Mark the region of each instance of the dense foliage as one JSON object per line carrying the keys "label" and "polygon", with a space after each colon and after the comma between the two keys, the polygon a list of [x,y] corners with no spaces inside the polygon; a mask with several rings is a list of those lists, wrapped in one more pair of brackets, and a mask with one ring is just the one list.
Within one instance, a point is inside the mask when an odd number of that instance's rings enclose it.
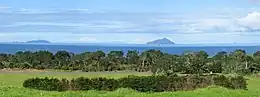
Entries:
{"label": "dense foliage", "polygon": [[181,73],[190,74],[215,73],[240,73],[245,74],[258,73],[260,69],[260,51],[258,51],[252,55],[248,55],[244,50],[236,50],[230,53],[224,52],[219,52],[213,56],[209,56],[206,52],[202,51],[198,52],[186,52],[181,55],[176,55],[164,53],[158,50],[153,50],[143,51],[145,52],[140,53],[136,51],[129,51],[125,54],[121,51],[112,51],[107,54],[101,51],[91,52],[87,52],[79,54],[76,54],[65,51],[59,51],[54,54],[48,51],[42,51],[32,52],[28,51],[22,52],[18,52],[14,54],[0,54],[0,68],[9,68],[32,69],[48,69],[71,70],[79,70],[87,72],[104,71],[121,71],[125,70],[132,71],[145,72],[150,71],[156,74],[162,74]]}
{"label": "dense foliage", "polygon": [[113,91],[119,88],[128,88],[139,91],[140,92],[154,92],[173,91],[194,90],[194,89],[203,88],[213,85],[220,86],[232,89],[247,89],[247,85],[246,80],[242,77],[241,76],[235,77],[226,77],[222,75],[191,75],[183,76],[172,75],[168,76],[130,76],[123,78],[119,79],[99,78],[91,78],[93,79],[81,77],[79,78],[73,79],[69,81],[65,79],[60,80],[56,79],[42,78],[34,78],[24,81],[23,86],[27,88],[31,88],[35,89],[51,91],[77,90],[96,90],[100,91],[102,90],[109,91]]}
{"label": "dense foliage", "polygon": [[41,79],[42,78],[29,79],[25,81],[23,85],[24,87],[33,88],[41,90],[54,91],[60,91],[64,90],[64,89],[63,85],[66,86],[66,85],[62,84],[62,80],[61,82],[60,80],[56,78],[52,78],[50,79],[46,77],[47,78]]}

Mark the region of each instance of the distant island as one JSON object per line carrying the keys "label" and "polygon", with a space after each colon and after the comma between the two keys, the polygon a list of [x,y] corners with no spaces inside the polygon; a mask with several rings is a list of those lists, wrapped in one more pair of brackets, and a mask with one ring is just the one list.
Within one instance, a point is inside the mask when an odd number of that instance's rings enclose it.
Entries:
{"label": "distant island", "polygon": [[52,43],[50,41],[44,40],[33,40],[25,42],[26,43]]}
{"label": "distant island", "polygon": [[160,39],[149,42],[146,44],[176,44],[170,40],[166,38],[162,38],[164,39]]}

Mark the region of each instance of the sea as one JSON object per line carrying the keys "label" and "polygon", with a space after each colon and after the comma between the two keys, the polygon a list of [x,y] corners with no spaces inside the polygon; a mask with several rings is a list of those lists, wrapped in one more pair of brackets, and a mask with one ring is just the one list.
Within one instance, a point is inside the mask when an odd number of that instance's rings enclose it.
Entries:
{"label": "sea", "polygon": [[92,52],[100,50],[105,52],[106,53],[110,52],[111,51],[122,51],[126,54],[128,50],[135,50],[141,53],[142,52],[146,50],[153,49],[160,50],[163,52],[173,54],[183,54],[184,52],[188,52],[205,51],[210,55],[214,55],[218,52],[222,51],[231,52],[238,49],[242,49],[246,51],[248,54],[252,54],[257,51],[259,50],[260,52],[260,45],[258,44],[231,44],[233,45],[227,44],[209,45],[197,44],[189,45],[191,44],[175,45],[154,45],[134,44],[32,44],[12,43],[9,44],[5,43],[1,43],[0,46],[0,53],[4,53],[13,54],[19,51],[33,51],[46,50],[55,53],[58,51],[66,51],[78,54],[79,53],[88,52]]}

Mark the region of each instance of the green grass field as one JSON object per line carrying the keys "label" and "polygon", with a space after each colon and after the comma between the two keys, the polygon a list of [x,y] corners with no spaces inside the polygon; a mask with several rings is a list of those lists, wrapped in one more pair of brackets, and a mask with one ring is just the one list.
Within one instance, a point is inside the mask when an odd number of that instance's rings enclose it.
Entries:
{"label": "green grass field", "polygon": [[150,73],[142,73],[124,72],[120,72],[116,73],[112,72],[100,73],[93,73],[71,72],[0,72],[0,97],[260,97],[260,78],[252,77],[246,77],[249,79],[248,82],[248,91],[242,90],[229,90],[224,88],[218,87],[211,87],[203,89],[199,89],[194,91],[170,92],[156,93],[143,93],[137,92],[133,90],[127,89],[119,89],[115,91],[111,92],[101,91],[82,91],[54,92],[42,91],[30,89],[23,88],[22,85],[23,81],[27,79],[27,78],[42,77],[48,77],[67,78],[86,77],[100,77],[100,76],[104,77],[117,78],[126,76],[131,75],[138,75],[143,76],[150,75]]}

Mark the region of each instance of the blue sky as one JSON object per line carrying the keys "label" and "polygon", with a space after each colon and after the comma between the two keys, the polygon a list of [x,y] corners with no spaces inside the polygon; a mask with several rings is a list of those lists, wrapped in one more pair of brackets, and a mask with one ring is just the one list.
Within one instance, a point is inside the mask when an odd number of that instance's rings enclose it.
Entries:
{"label": "blue sky", "polygon": [[42,39],[49,40],[53,42],[101,43],[108,42],[141,43],[145,43],[152,40],[166,37],[179,44],[193,44],[226,43],[259,43],[260,39],[260,0],[18,0],[0,0],[0,42],[23,41],[38,39]]}

